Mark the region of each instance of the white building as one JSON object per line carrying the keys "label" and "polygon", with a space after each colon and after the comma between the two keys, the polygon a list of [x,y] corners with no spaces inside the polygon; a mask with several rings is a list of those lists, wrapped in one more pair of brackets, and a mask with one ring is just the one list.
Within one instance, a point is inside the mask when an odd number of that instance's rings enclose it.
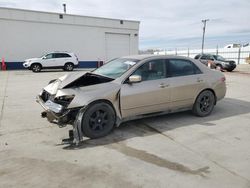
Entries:
{"label": "white building", "polygon": [[80,63],[80,67],[96,67],[97,61],[107,61],[113,58],[126,55],[138,54],[138,47],[139,21],[134,21],[83,16],[56,13],[42,12],[27,10],[7,8],[0,8],[0,58],[4,58],[9,69],[21,68],[21,62],[28,58],[38,57],[52,51],[64,51],[73,52],[78,56]]}

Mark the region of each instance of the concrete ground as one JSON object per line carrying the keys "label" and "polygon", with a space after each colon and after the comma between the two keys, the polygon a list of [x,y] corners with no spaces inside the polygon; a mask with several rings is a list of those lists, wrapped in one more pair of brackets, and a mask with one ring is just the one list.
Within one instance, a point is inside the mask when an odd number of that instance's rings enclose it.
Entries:
{"label": "concrete ground", "polygon": [[27,188],[40,187],[142,187],[175,187],[183,187],[187,188],[200,187],[241,188],[250,186],[250,74],[237,72],[225,73],[227,81],[228,91],[225,99],[219,102],[210,116],[203,118],[194,117],[190,112],[185,112],[129,122],[114,130],[109,136],[95,140],[85,140],[81,147],[76,148],[61,144],[61,139],[67,137],[69,127],[60,129],[40,117],[41,107],[35,101],[35,97],[50,80],[61,76],[65,72],[43,72],[36,74],[29,71],[10,71],[8,72],[0,72],[0,187],[23,187]]}
{"label": "concrete ground", "polygon": [[239,72],[243,74],[246,73],[250,73],[250,64],[241,64],[237,65],[236,70],[235,68],[234,72]]}

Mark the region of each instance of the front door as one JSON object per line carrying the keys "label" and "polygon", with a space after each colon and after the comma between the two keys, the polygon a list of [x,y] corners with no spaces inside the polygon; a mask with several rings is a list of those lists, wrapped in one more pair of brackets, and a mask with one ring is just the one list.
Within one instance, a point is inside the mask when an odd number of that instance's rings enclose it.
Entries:
{"label": "front door", "polygon": [[131,84],[126,82],[122,85],[121,90],[120,99],[121,97],[121,107],[122,117],[125,118],[129,116],[134,116],[144,114],[148,114],[163,111],[169,110],[170,96],[169,81],[166,77],[166,61],[163,59],[161,59],[150,61],[145,63],[135,71],[132,75],[138,75],[142,77],[142,81],[138,83]]}
{"label": "front door", "polygon": [[55,67],[56,66],[55,57],[54,59],[54,55],[55,54],[51,53],[46,55],[42,58],[42,66],[45,67]]}

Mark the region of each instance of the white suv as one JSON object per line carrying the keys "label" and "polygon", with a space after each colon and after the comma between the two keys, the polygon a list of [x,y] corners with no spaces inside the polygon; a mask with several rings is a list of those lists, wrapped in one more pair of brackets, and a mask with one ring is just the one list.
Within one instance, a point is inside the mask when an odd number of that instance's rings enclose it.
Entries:
{"label": "white suv", "polygon": [[53,53],[49,53],[39,58],[36,58],[26,59],[23,64],[24,67],[29,69],[33,71],[34,72],[39,72],[44,68],[48,69],[55,68],[63,68],[63,70],[67,71],[71,71],[75,68],[74,67],[78,66],[78,60],[77,56],[73,53],[63,52],[51,52]]}

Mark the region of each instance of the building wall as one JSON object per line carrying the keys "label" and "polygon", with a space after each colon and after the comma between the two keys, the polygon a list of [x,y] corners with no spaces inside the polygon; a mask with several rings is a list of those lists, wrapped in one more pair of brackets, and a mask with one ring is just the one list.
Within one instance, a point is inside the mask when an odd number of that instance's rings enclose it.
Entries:
{"label": "building wall", "polygon": [[[0,8],[0,57],[4,57],[6,62],[21,62],[28,58],[41,56],[48,52],[55,51],[65,51],[74,52],[78,57],[80,62],[89,62],[106,61],[108,60],[106,46],[106,34],[125,34],[129,36],[129,54],[121,54],[124,55],[138,54],[138,42],[139,22],[135,21],[129,21],[123,20],[123,24],[121,24],[120,20],[90,17],[62,14],[63,19],[58,18],[60,14],[54,13],[39,12],[16,9]],[[117,49],[115,45],[113,49]]]}

